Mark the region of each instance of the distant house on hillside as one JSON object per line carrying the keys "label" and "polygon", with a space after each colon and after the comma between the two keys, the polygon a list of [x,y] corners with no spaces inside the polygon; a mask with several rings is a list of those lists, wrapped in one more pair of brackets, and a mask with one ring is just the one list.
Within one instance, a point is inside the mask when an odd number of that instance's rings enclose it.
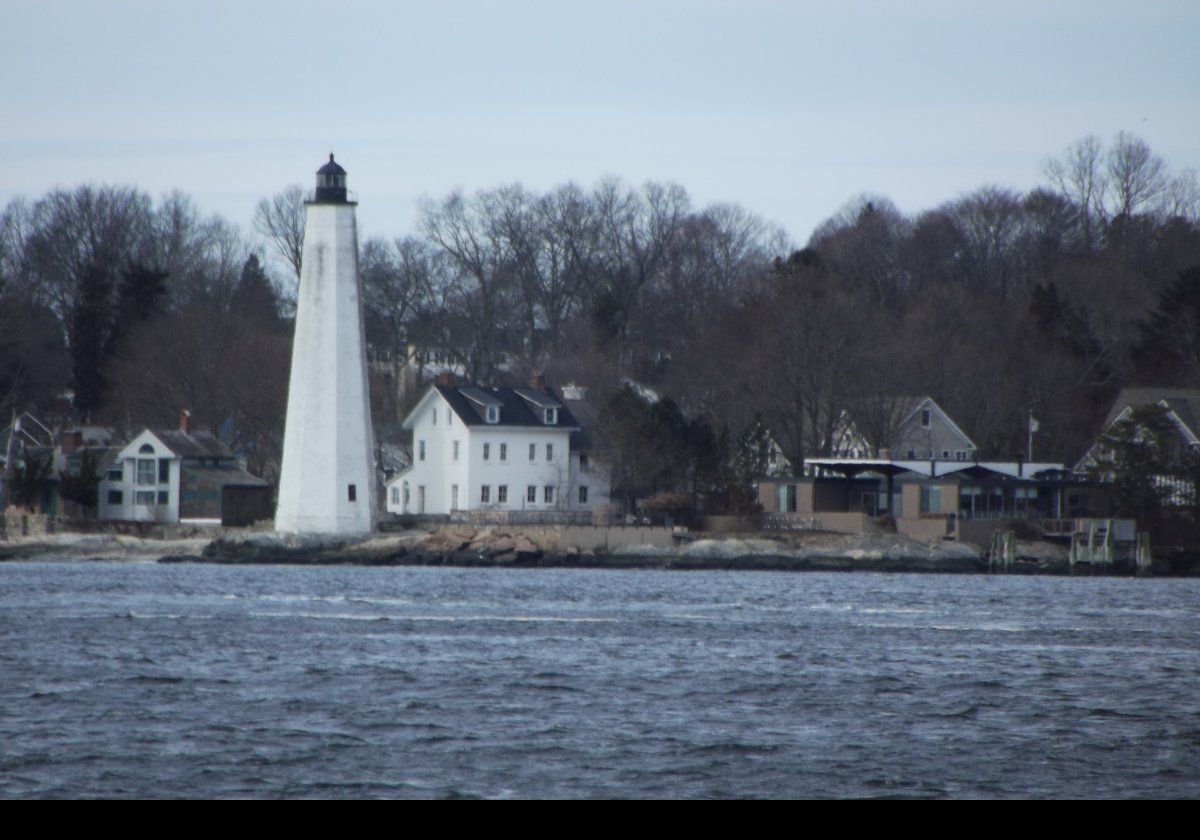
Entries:
{"label": "distant house on hillside", "polygon": [[974,442],[950,417],[931,396],[915,397],[880,397],[861,406],[853,413],[845,410],[835,429],[833,448],[834,456],[845,458],[869,458],[886,456],[900,459],[967,462],[976,460],[978,448]]}
{"label": "distant house on hillside", "polygon": [[1132,416],[1136,409],[1152,406],[1160,407],[1174,432],[1173,439],[1167,441],[1167,462],[1178,465],[1188,451],[1200,451],[1200,389],[1129,387],[1121,390],[1109,411],[1097,439],[1075,466],[1075,473],[1085,473],[1096,464],[1100,454],[1101,440],[1116,424]]}
{"label": "distant house on hillside", "polygon": [[226,445],[209,433],[190,430],[190,417],[184,412],[178,429],[144,429],[125,445],[115,450],[105,464],[99,490],[99,514],[101,519],[155,522],[245,524],[273,516],[272,492],[269,483],[243,470]]}
{"label": "distant house on hillside", "polygon": [[525,512],[586,512],[608,503],[608,483],[590,463],[582,428],[568,404],[575,402],[558,397],[538,376],[527,388],[493,388],[455,385],[447,376],[431,387],[404,421],[404,427],[413,431],[413,463],[388,483],[387,511],[399,514],[447,514],[470,511]]}
{"label": "distant house on hillside", "polygon": [[[1092,445],[1074,467],[1075,474],[1085,476],[1101,472],[1113,454],[1105,440],[1122,422],[1132,420],[1151,408],[1156,416],[1161,448],[1158,459],[1165,472],[1156,478],[1157,485],[1168,489],[1167,500],[1170,504],[1187,505],[1195,503],[1196,489],[1192,481],[1180,477],[1188,454],[1200,453],[1200,389],[1132,387],[1122,389],[1107,415],[1102,428]],[[1134,432],[1135,436],[1149,436],[1150,430],[1138,427]],[[1099,475],[1102,480],[1111,480],[1112,475]]]}

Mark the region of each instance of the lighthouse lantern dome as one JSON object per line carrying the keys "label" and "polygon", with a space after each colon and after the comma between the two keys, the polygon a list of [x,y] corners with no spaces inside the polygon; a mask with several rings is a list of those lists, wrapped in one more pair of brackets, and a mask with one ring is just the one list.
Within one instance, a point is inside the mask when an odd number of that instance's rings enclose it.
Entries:
{"label": "lighthouse lantern dome", "polygon": [[346,171],[342,166],[335,162],[333,153],[330,153],[328,162],[318,169],[316,175],[316,182],[315,201],[325,203],[342,203],[347,202]]}

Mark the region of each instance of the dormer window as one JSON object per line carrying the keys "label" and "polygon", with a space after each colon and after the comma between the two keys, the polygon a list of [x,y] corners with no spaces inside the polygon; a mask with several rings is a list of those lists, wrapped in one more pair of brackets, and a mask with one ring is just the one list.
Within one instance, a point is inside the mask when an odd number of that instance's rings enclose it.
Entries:
{"label": "dormer window", "polygon": [[494,424],[499,422],[499,407],[495,406],[488,406],[486,410],[486,422],[490,424]]}
{"label": "dormer window", "polygon": [[557,408],[550,407],[544,409],[543,415],[544,423],[547,425],[555,425],[557,422]]}

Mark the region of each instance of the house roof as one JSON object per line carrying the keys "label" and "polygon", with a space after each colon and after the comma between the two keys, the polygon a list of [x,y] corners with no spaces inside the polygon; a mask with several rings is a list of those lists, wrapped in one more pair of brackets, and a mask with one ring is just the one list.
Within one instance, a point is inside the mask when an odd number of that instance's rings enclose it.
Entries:
{"label": "house roof", "polygon": [[821,467],[846,475],[855,475],[872,472],[884,475],[890,473],[894,475],[906,474],[927,478],[948,478],[956,476],[975,478],[994,476],[1003,476],[1028,480],[1058,475],[1067,472],[1063,463],[1037,462],[936,462],[928,460],[903,460],[876,458],[808,458],[806,465]]}
{"label": "house roof", "polygon": [[951,429],[974,449],[978,448],[975,443],[937,402],[931,396],[926,395],[918,397],[906,398],[912,400],[911,408],[904,418],[904,422],[908,422],[914,415],[928,403],[939,412]]}
{"label": "house roof", "polygon": [[219,486],[236,486],[265,487],[270,486],[269,482],[238,468],[200,467],[182,466],[182,473],[210,482]]}
{"label": "house roof", "polygon": [[150,429],[148,430],[174,453],[182,458],[218,458],[227,459],[235,457],[230,449],[210,432],[194,431],[186,433],[176,427],[175,429]]}
{"label": "house roof", "polygon": [[[447,402],[464,425],[471,427],[523,427],[556,428],[572,430],[578,429],[578,423],[568,407],[550,389],[540,390],[529,388],[490,388],[482,386],[453,387],[437,384],[427,394],[437,393]],[[558,409],[555,424],[545,424],[539,410],[536,414],[534,408],[551,407]],[[499,407],[499,423],[486,422],[486,406]],[[409,422],[424,405],[424,397],[406,420],[405,426],[410,427]]]}
{"label": "house roof", "polygon": [[[897,431],[902,434],[911,428],[914,420],[920,410],[928,406],[942,417],[952,432],[962,440],[971,449],[978,449],[977,445],[970,437],[929,394],[913,396],[909,395],[879,396],[871,400],[871,404],[882,407],[892,405],[888,410],[898,412]],[[848,410],[843,410],[843,417],[847,419],[857,434],[865,439],[865,433],[862,428],[861,418],[857,418]],[[880,441],[867,441],[871,446],[879,447],[887,444]]]}
{"label": "house roof", "polygon": [[1119,419],[1124,410],[1150,405],[1162,404],[1175,415],[1193,436],[1200,437],[1200,389],[1167,388],[1161,387],[1124,387],[1114,402],[1102,427],[1106,429]]}

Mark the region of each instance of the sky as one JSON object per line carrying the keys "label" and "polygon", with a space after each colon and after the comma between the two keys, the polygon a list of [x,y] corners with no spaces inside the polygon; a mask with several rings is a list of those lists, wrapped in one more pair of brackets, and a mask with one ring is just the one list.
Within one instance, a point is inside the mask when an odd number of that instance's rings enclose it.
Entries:
{"label": "sky", "polygon": [[862,192],[886,195],[908,214],[929,209],[988,183],[1025,191],[1040,182],[1043,162],[1088,133],[1108,139],[1122,129],[1140,136],[1175,169],[1200,167],[1200,1],[1040,0],[1036,2],[812,2],[653,0],[590,2],[254,2],[0,0],[4,23],[0,36],[0,202],[84,183],[134,185],[156,197],[175,188],[249,232],[256,202],[294,183],[311,187],[315,170],[335,151],[358,197],[360,236],[417,233],[418,199],[521,183],[534,190],[616,176],[630,183],[671,180],[687,188],[697,208],[716,202],[735,202],[784,228],[801,245],[816,226]]}

